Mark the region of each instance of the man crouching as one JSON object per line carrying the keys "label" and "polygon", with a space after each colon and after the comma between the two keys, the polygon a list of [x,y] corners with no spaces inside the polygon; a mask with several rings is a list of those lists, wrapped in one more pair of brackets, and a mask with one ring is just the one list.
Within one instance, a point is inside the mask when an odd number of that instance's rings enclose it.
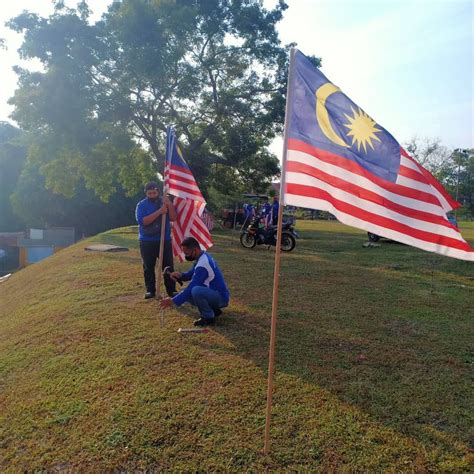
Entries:
{"label": "man crouching", "polygon": [[175,281],[187,281],[191,280],[188,286],[172,298],[165,298],[160,301],[161,308],[170,308],[173,304],[179,307],[184,303],[188,302],[192,305],[197,306],[201,316],[198,320],[194,321],[194,326],[203,326],[215,324],[215,317],[221,314],[221,308],[228,306],[229,300],[229,291],[224,279],[221,271],[214,259],[209,253],[202,251],[197,240],[192,237],[187,237],[181,242],[181,247],[187,261],[195,261],[193,267],[188,271],[183,273],[179,272],[173,272],[168,275]]}

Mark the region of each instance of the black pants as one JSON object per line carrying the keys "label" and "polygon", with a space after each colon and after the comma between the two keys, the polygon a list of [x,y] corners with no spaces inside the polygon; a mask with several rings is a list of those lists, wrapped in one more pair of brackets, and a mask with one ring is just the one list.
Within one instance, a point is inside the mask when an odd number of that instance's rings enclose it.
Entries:
{"label": "black pants", "polygon": [[[156,291],[155,268],[156,262],[159,257],[160,242],[144,241],[140,241],[140,251],[143,263],[144,277],[146,289],[147,292],[155,293]],[[164,245],[162,268],[160,271],[169,265],[171,271],[174,271],[172,248],[172,244],[170,240],[165,240]],[[168,296],[172,296],[176,289],[176,284],[169,276],[165,275],[164,278],[164,283]]]}

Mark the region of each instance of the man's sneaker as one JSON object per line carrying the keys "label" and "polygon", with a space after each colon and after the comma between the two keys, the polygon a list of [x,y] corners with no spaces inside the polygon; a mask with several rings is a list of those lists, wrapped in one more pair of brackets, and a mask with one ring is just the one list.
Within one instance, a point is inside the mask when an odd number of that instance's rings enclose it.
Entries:
{"label": "man's sneaker", "polygon": [[215,322],[214,318],[201,318],[199,319],[194,321],[194,326],[201,326],[214,325],[215,323]]}
{"label": "man's sneaker", "polygon": [[144,299],[148,299],[155,298],[155,296],[156,296],[154,292],[146,292],[144,296]]}
{"label": "man's sneaker", "polygon": [[217,317],[221,315],[222,314],[222,310],[219,308],[215,309],[214,310],[215,317]]}

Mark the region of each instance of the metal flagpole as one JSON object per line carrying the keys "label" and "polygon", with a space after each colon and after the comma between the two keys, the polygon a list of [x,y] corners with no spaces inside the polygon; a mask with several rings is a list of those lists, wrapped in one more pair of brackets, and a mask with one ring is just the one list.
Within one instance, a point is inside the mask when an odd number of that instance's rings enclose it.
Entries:
{"label": "metal flagpole", "polygon": [[282,170],[280,182],[280,202],[278,214],[277,243],[276,241],[272,305],[271,329],[270,340],[268,374],[267,395],[266,418],[264,444],[264,454],[269,454],[270,443],[269,439],[272,403],[274,366],[276,337],[277,309],[278,307],[278,294],[280,263],[282,226],[285,186],[285,179],[287,155],[288,132],[289,126],[289,106],[291,98],[290,96],[294,78],[294,57],[296,49],[291,47],[290,54],[289,70],[288,75],[284,133]]}

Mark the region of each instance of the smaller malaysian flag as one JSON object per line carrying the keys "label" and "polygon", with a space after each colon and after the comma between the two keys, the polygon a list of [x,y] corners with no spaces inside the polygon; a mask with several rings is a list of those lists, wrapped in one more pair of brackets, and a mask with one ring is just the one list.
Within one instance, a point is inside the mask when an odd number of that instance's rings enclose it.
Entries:
{"label": "smaller malaysian flag", "polygon": [[210,248],[213,244],[211,234],[202,217],[206,206],[206,202],[200,191],[192,173],[184,159],[177,142],[174,130],[168,126],[167,135],[167,143],[164,179],[166,192],[174,196],[174,204],[177,214],[177,218],[172,224],[172,241],[173,253],[180,261],[184,261],[184,255],[180,247],[181,242],[187,237],[194,237],[199,243],[203,250]]}
{"label": "smaller malaysian flag", "polygon": [[213,214],[206,209],[205,209],[201,217],[209,231],[213,232],[212,231],[214,227],[214,219]]}

